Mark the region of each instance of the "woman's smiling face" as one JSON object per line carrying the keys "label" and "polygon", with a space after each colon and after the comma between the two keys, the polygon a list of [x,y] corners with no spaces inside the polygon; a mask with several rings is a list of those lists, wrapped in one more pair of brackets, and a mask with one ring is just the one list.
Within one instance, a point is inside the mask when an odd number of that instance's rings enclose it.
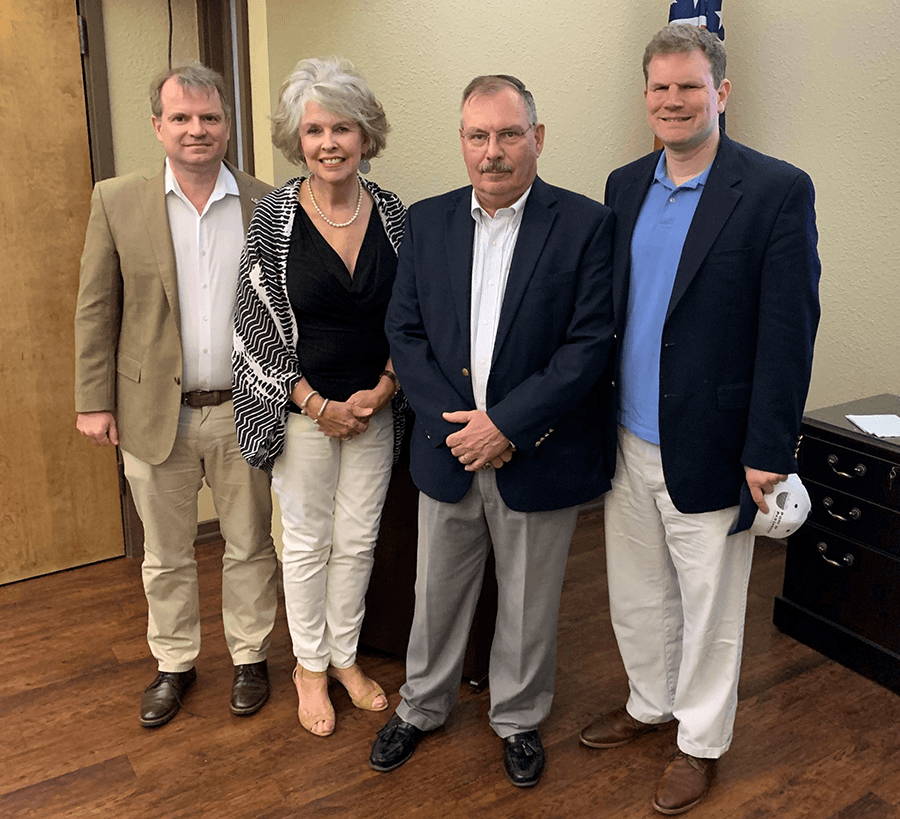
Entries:
{"label": "woman's smiling face", "polygon": [[307,165],[315,176],[325,182],[335,183],[356,176],[362,155],[368,148],[369,142],[358,123],[347,117],[331,112],[313,100],[306,104],[300,127],[300,146]]}

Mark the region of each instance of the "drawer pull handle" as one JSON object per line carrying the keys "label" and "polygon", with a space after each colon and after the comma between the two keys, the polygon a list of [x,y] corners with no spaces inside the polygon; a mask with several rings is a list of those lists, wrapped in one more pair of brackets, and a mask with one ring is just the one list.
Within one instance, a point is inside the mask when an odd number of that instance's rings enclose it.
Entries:
{"label": "drawer pull handle", "polygon": [[857,464],[852,473],[842,471],[836,468],[836,465],[838,461],[838,455],[832,454],[827,457],[827,462],[832,469],[834,473],[842,477],[848,478],[861,477],[865,476],[867,470],[864,464]]}
{"label": "drawer pull handle", "polygon": [[900,475],[900,468],[897,466],[893,466],[890,473],[889,477],[889,481],[888,488],[890,491],[893,487],[893,483],[896,478]]}
{"label": "drawer pull handle", "polygon": [[823,504],[829,516],[840,521],[849,522],[852,520],[857,520],[861,517],[861,513],[859,509],[854,507],[849,511],[848,516],[844,516],[831,511],[834,501],[829,497],[825,497],[823,500]]}
{"label": "drawer pull handle", "polygon": [[825,562],[833,566],[840,568],[853,566],[855,562],[855,559],[853,555],[848,553],[843,556],[840,561],[834,560],[826,556],[826,554],[828,547],[826,543],[821,542],[817,544],[817,548]]}

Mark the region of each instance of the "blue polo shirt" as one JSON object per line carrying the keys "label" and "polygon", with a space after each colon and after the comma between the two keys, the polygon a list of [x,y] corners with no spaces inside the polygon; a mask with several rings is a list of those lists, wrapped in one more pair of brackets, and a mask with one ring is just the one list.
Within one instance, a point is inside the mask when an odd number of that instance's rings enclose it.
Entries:
{"label": "blue polo shirt", "polygon": [[666,174],[665,155],[663,150],[656,168],[653,181],[645,198],[632,235],[629,295],[619,374],[619,422],[643,440],[659,445],[659,371],[662,331],[684,242],[709,173],[709,167],[696,177],[677,187]]}

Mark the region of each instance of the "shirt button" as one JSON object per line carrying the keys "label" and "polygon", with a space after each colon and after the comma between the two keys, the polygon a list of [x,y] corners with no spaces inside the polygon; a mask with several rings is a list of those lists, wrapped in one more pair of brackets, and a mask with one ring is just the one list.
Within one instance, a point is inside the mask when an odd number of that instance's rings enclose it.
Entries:
{"label": "shirt button", "polygon": [[675,199],[674,197],[673,197],[669,199],[670,204],[671,203],[674,203]]}

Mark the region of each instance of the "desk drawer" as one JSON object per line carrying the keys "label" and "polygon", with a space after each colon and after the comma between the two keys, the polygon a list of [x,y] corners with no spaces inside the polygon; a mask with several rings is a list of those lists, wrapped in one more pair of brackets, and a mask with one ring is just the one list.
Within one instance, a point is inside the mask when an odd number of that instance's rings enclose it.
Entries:
{"label": "desk drawer", "polygon": [[808,523],[788,540],[784,587],[785,598],[891,651],[900,652],[900,561],[896,558],[845,539]]}
{"label": "desk drawer", "polygon": [[808,521],[843,537],[850,538],[887,552],[900,558],[900,514],[885,508],[809,480],[804,480],[811,502],[811,510]]}
{"label": "desk drawer", "polygon": [[900,510],[900,466],[885,460],[822,440],[804,433],[798,456],[800,474],[804,481],[808,479],[889,508]]}

